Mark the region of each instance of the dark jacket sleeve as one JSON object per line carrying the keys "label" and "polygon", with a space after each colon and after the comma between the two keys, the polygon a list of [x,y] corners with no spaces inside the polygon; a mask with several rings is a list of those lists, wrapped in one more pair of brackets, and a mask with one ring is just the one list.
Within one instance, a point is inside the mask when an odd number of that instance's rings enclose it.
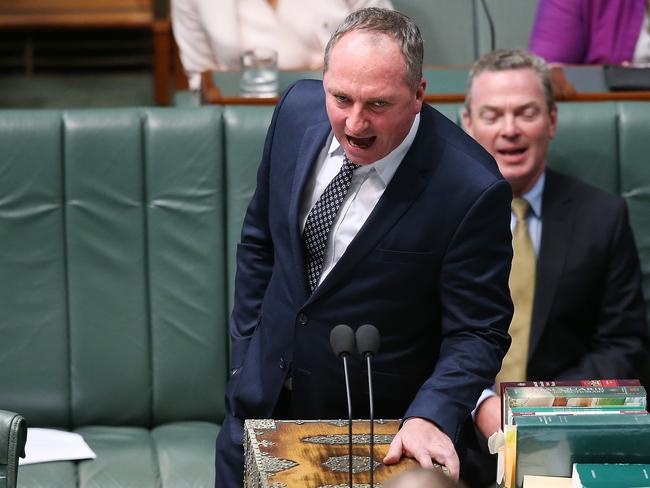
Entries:
{"label": "dark jacket sleeve", "polygon": [[248,207],[242,227],[241,240],[237,247],[234,304],[229,324],[231,343],[230,365],[233,370],[240,367],[245,356],[250,339],[259,322],[261,305],[273,268],[273,243],[270,231],[268,215],[270,156],[278,115],[282,108],[287,97],[291,91],[293,85],[283,95],[276,107],[267,134],[257,176],[256,190]]}
{"label": "dark jacket sleeve", "polygon": [[494,383],[494,379],[500,368],[502,359],[510,344],[510,337],[507,332],[513,310],[508,288],[508,283],[512,254],[509,220],[511,190],[507,182],[501,180],[488,187],[473,204],[456,231],[447,251],[440,274],[440,299],[442,306],[442,341],[438,360],[432,375],[421,387],[404,417],[422,417],[431,420],[444,430],[452,440],[458,439],[461,426],[474,406],[480,392]]}

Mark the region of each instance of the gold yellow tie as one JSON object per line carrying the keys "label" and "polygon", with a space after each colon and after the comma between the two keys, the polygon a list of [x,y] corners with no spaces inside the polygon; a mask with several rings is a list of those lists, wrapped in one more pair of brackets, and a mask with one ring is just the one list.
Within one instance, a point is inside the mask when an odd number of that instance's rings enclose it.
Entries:
{"label": "gold yellow tie", "polygon": [[514,313],[509,330],[512,340],[511,346],[504,358],[501,369],[496,379],[497,392],[501,381],[524,381],[526,377],[526,370],[535,284],[536,264],[536,258],[526,219],[530,204],[525,200],[518,197],[512,200],[512,209],[516,217],[516,222],[512,238],[513,252],[512,268],[509,279],[509,286],[514,306]]}

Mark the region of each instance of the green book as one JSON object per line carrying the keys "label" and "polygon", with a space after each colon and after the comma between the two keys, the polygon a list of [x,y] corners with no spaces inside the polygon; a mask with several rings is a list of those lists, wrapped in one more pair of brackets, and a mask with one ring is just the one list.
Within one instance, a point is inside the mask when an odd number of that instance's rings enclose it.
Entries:
{"label": "green book", "polygon": [[650,488],[650,464],[626,464],[620,463],[612,464],[608,463],[602,464],[587,464],[577,463],[573,465],[572,488]]}
{"label": "green book", "polygon": [[549,415],[516,417],[516,488],[522,488],[524,475],[571,477],[573,463],[650,463],[650,415],[646,414],[615,415],[605,414],[583,415]]}

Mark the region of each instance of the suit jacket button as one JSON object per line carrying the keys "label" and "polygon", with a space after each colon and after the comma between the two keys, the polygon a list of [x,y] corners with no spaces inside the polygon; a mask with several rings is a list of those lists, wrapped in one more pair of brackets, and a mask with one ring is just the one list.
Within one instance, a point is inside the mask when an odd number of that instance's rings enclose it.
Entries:
{"label": "suit jacket button", "polygon": [[306,314],[302,313],[300,313],[297,318],[300,325],[305,325],[307,324],[309,320]]}

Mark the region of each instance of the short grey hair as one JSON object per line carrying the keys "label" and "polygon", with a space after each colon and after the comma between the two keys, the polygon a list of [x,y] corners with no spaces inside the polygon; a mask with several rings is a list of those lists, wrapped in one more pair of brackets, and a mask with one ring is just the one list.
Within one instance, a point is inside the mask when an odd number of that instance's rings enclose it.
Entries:
{"label": "short grey hair", "polygon": [[418,26],[407,16],[399,12],[389,9],[372,7],[357,10],[348,15],[343,22],[332,35],[325,49],[323,73],[327,73],[331,51],[340,39],[349,32],[357,30],[387,35],[398,41],[406,65],[405,82],[416,92],[422,78],[422,70],[424,47],[422,37]]}
{"label": "short grey hair", "polygon": [[485,72],[496,72],[509,70],[530,69],[535,73],[545,94],[546,102],[549,114],[555,105],[555,103],[550,75],[550,69],[543,59],[533,54],[523,50],[511,50],[501,49],[486,53],[479,58],[473,65],[469,73],[467,88],[464,105],[468,113],[470,113],[471,97],[471,90],[475,79],[481,74]]}

